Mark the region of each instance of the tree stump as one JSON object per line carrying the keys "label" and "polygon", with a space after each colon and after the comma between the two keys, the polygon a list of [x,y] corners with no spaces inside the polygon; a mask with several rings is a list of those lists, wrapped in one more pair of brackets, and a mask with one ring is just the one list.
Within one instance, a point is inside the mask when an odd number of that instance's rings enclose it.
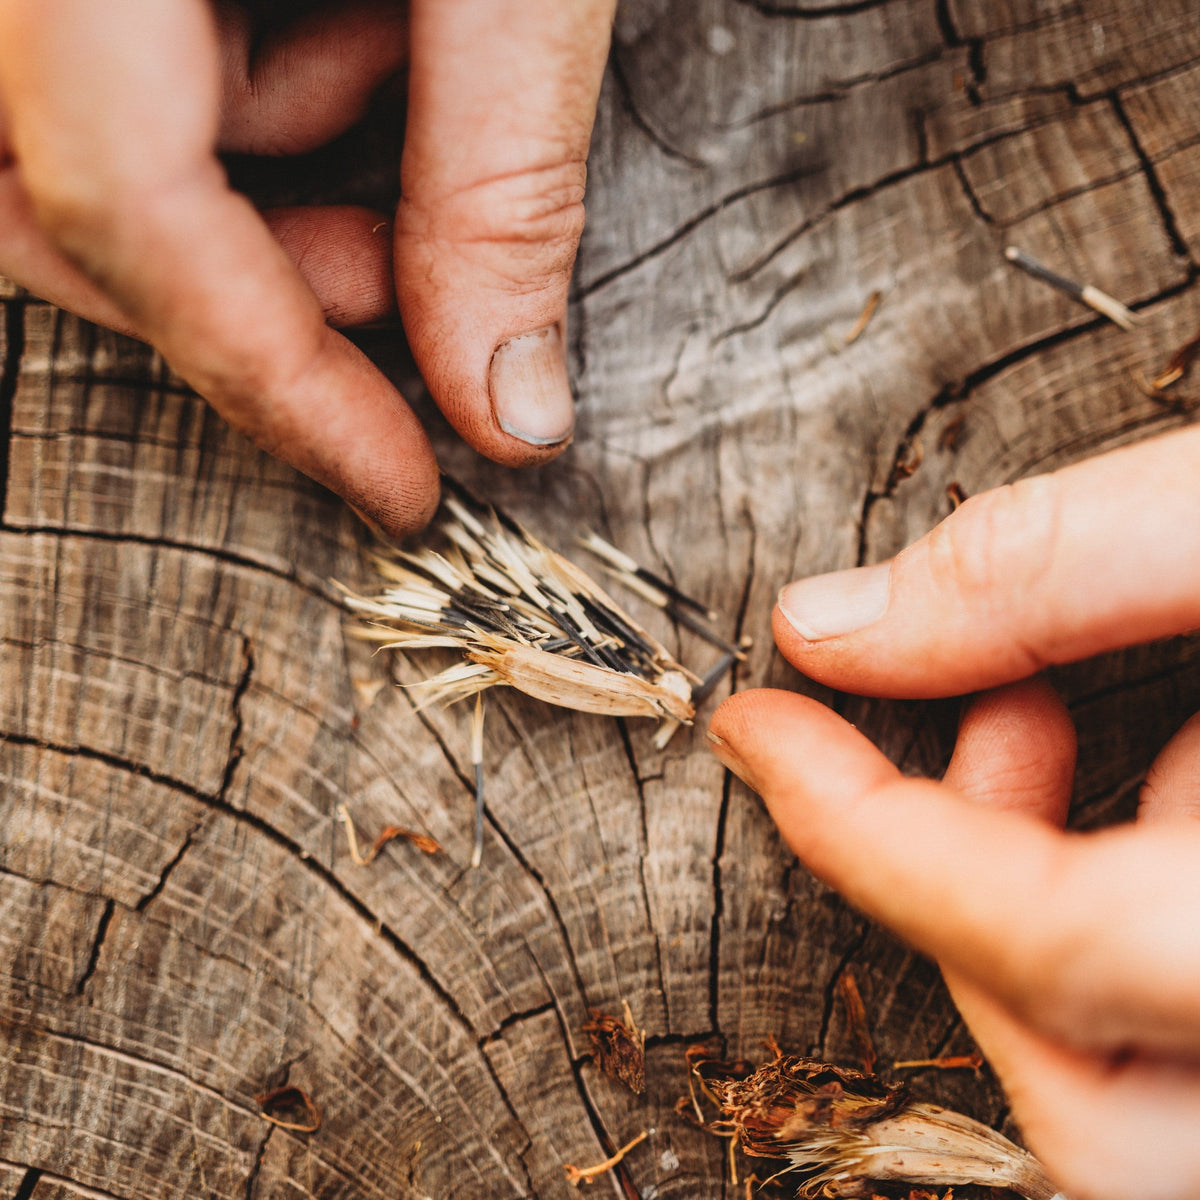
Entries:
{"label": "tree stump", "polygon": [[[571,714],[512,693],[495,695],[487,718],[487,825],[482,867],[471,871],[471,798],[465,713],[416,710],[402,688],[428,666],[373,657],[347,636],[333,580],[362,583],[367,534],[337,500],[236,437],[146,349],[7,288],[3,293],[0,605],[0,941],[0,1197],[155,1197],[565,1197],[564,1163],[592,1164],[644,1128],[653,1132],[611,1176],[620,1197],[733,1196],[724,1146],[676,1117],[687,1044],[710,1038],[753,1060],[771,1035],[785,1050],[855,1061],[836,983],[854,969],[883,1063],[972,1048],[931,966],[849,909],[794,862],[758,802],[703,750],[703,719],[657,753],[647,724]],[[569,319],[580,419],[573,449],[538,473],[508,473],[465,451],[422,394],[394,330],[361,337],[421,407],[447,469],[563,549],[588,526],[723,613],[725,634],[755,641],[733,684],[800,687],[837,704],[909,771],[938,772],[947,757],[956,704],[882,703],[821,693],[774,653],[768,618],[778,587],[797,575],[885,559],[947,514],[952,484],[969,494],[1190,422],[1189,405],[1156,401],[1140,388],[1196,330],[1200,203],[1200,21],[1193,0],[808,0],[631,0],[621,8],[593,145],[587,226]],[[1200,701],[1200,644],[1193,637],[1055,671],[1081,731],[1075,822],[1084,827],[1128,814],[1148,760]],[[234,164],[263,194],[300,185],[312,197],[395,199],[394,112],[285,177]],[[597,1073],[580,1027],[593,1009],[618,1013],[624,1000],[648,1032],[644,1098]],[[1129,335],[1005,263],[1009,242],[1135,306],[1146,322]],[[1003,1124],[1004,1099],[986,1072],[918,1075],[917,1093]],[[442,854],[393,841],[369,868],[353,863],[336,812],[345,803],[364,835],[394,822],[435,836]],[[264,1121],[255,1096],[284,1082],[303,1088],[324,1114],[316,1134]],[[701,642],[664,628],[684,661],[704,660]],[[873,294],[879,307],[857,339],[847,337]]]}

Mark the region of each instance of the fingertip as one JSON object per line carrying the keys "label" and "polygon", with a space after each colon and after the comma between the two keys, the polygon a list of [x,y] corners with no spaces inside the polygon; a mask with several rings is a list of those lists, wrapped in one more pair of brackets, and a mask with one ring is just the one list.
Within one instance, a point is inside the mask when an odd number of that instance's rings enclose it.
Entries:
{"label": "fingertip", "polygon": [[382,213],[358,205],[280,207],[262,212],[263,220],[316,296],[327,322],[336,328],[355,327],[395,314],[397,305],[393,277],[391,220]]}
{"label": "fingertip", "polygon": [[715,754],[765,799],[782,831],[791,842],[809,816],[822,809],[852,803],[864,794],[899,777],[897,769],[865,736],[826,706],[808,697],[778,689],[753,689],[730,696],[715,712],[709,726],[709,739]]}
{"label": "fingertip", "polygon": [[423,530],[432,520],[439,506],[441,488],[440,475],[431,448],[427,453],[413,452],[406,454],[401,471],[377,484],[368,493],[353,487],[339,489],[349,505],[373,532],[395,540],[401,540]]}

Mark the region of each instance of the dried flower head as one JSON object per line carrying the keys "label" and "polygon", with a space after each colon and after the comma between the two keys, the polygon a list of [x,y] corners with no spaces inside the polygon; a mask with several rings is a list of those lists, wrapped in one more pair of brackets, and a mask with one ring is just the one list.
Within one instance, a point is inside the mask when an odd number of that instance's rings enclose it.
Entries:
{"label": "dried flower head", "polygon": [[737,1137],[745,1154],[780,1160],[785,1164],[777,1174],[794,1176],[800,1197],[870,1197],[872,1182],[900,1181],[935,1186],[974,1184],[1010,1188],[1030,1200],[1064,1200],[1034,1158],[989,1127],[964,1115],[934,1105],[912,1101],[904,1084],[891,1085],[872,1075],[797,1056],[781,1056],[743,1077],[732,1065],[693,1057],[690,1062],[703,1091],[721,1108],[720,1116],[705,1126],[713,1133]]}
{"label": "dried flower head", "polygon": [[[421,545],[415,549],[384,548],[373,559],[387,586],[372,597],[347,593],[347,607],[370,623],[358,628],[357,635],[401,651],[441,647],[462,651],[465,660],[412,687],[423,703],[456,701],[504,684],[554,704],[586,712],[660,718],[660,743],[695,714],[694,698],[707,684],[681,664],[578,566],[549,548],[497,509],[479,503],[453,481],[446,480],[444,501]],[[681,619],[684,609],[708,611],[591,535],[584,544],[605,560],[606,567]],[[707,629],[706,636],[728,652],[722,671],[742,654]],[[686,620],[699,625],[693,613]]]}

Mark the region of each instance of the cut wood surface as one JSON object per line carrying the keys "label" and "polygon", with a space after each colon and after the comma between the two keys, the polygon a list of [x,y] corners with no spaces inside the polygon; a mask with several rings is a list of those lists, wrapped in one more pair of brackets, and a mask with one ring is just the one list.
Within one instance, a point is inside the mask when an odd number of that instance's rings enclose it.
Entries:
{"label": "cut wood surface", "polygon": [[[486,726],[487,821],[482,867],[468,870],[474,825],[466,707],[417,713],[401,687],[430,670],[421,657],[392,663],[349,639],[332,580],[364,585],[368,535],[339,501],[235,436],[146,349],[3,286],[0,339],[0,1198],[565,1197],[564,1163],[594,1164],[646,1128],[651,1134],[598,1189],[627,1198],[742,1196],[728,1181],[724,1146],[676,1117],[687,1044],[716,1037],[730,1054],[760,1060],[772,1035],[786,1051],[856,1061],[837,980],[854,969],[882,1063],[974,1049],[931,965],[864,920],[796,865],[758,802],[705,751],[701,721],[656,753],[652,723],[569,714],[509,692],[492,694]],[[561,549],[589,527],[723,614],[723,633],[755,641],[732,686],[795,686],[832,700],[907,770],[937,772],[946,762],[957,705],[835,698],[800,679],[773,651],[768,618],[778,588],[794,576],[885,559],[946,515],[952,483],[969,494],[1191,422],[1190,406],[1149,399],[1134,377],[1155,375],[1200,325],[1200,19],[1193,0],[884,0],[863,3],[632,0],[622,5],[591,153],[588,224],[576,271],[569,330],[580,421],[573,448],[531,475],[494,468],[462,447],[422,394],[396,330],[360,337],[419,405],[446,468]],[[1148,761],[1200,702],[1200,643],[1195,637],[1133,650],[1055,672],[1081,730],[1075,821],[1085,827],[1129,813]],[[384,108],[363,131],[289,169],[234,162],[233,174],[265,198],[395,198],[395,115]],[[645,1096],[598,1075],[581,1026],[596,1009],[619,1015],[624,1000],[648,1034]],[[1009,243],[1135,307],[1145,323],[1130,335],[1013,268],[1001,256]],[[917,1093],[1003,1125],[1008,1109],[992,1078],[963,1071],[915,1075]],[[284,1082],[304,1089],[324,1116],[313,1135],[265,1122],[254,1096]],[[337,811],[345,804],[365,841],[392,823],[433,836],[439,855],[393,840],[369,867],[354,864]],[[685,662],[708,664],[708,648],[629,602]],[[879,309],[851,345],[845,339],[874,292]]]}

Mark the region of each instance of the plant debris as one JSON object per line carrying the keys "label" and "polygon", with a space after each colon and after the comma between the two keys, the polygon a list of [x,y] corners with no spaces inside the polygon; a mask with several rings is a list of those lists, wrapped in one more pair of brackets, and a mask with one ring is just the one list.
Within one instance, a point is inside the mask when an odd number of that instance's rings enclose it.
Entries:
{"label": "plant debris", "polygon": [[945,490],[951,505],[951,511],[955,510],[961,506],[967,498],[965,491],[957,481],[951,481],[947,486]]}
{"label": "plant debris", "polygon": [[940,432],[937,441],[937,449],[942,452],[952,452],[957,448],[958,440],[965,422],[965,413],[961,412],[947,422]]}
{"label": "plant debris", "polygon": [[892,486],[912,476],[920,466],[924,457],[924,447],[919,437],[914,437],[902,447],[902,453],[898,455],[894,464],[888,486]]}
{"label": "plant debris", "polygon": [[[422,703],[453,702],[505,684],[548,702],[580,711],[619,716],[648,716],[662,721],[655,743],[662,747],[680,724],[692,723],[697,692],[708,683],[680,663],[574,563],[547,547],[505,514],[472,498],[460,485],[446,479],[444,500],[424,541],[413,549],[385,547],[374,555],[374,564],[387,585],[372,597],[346,592],[346,606],[368,623],[352,630],[357,636],[395,650],[454,649],[466,660],[410,687]],[[707,623],[715,614],[592,534],[583,542],[620,581],[726,652],[721,669],[744,657],[744,648],[727,643]]]}
{"label": "plant debris", "polygon": [[[777,1160],[782,1164],[773,1177],[791,1176],[798,1185],[797,1197],[872,1196],[871,1183],[897,1181],[936,1187],[973,1184],[1010,1188],[1030,1200],[1064,1200],[1034,1158],[985,1124],[939,1106],[913,1101],[905,1084],[891,1085],[869,1074],[798,1056],[778,1057],[747,1074],[745,1064],[708,1059],[702,1046],[688,1051],[689,1065],[702,1093],[719,1109],[717,1117],[700,1125],[717,1136],[736,1137],[746,1155]],[[693,1090],[691,1103],[683,1098],[681,1108],[699,1107]]]}
{"label": "plant debris", "polygon": [[978,1071],[982,1068],[984,1060],[979,1052],[966,1055],[957,1055],[920,1059],[894,1061],[892,1065],[893,1070],[935,1069],[940,1070],[969,1069]]}
{"label": "plant debris", "polygon": [[270,1123],[285,1129],[305,1133],[317,1132],[322,1122],[322,1114],[311,1098],[301,1089],[293,1085],[283,1085],[255,1095],[254,1099],[260,1110],[260,1115]]}
{"label": "plant debris", "polygon": [[[859,1054],[864,1072],[871,1074],[874,1070],[877,1058],[867,1019],[865,1007],[858,987],[857,979],[852,967],[847,966],[838,979],[838,986],[846,1011],[849,1029]],[[782,1057],[776,1044],[774,1050],[776,1059]]]}
{"label": "plant debris", "polygon": [[882,298],[882,292],[877,290],[869,295],[863,309],[852,328],[847,332],[844,338],[844,345],[849,346],[860,337],[876,312]]}
{"label": "plant debris", "polygon": [[623,1001],[624,1020],[596,1010],[592,1011],[591,1019],[583,1024],[582,1030],[590,1036],[594,1061],[605,1074],[624,1083],[638,1096],[645,1092],[645,1030],[637,1027],[628,1003]]}
{"label": "plant debris", "polygon": [[572,1164],[564,1164],[567,1182],[576,1188],[582,1183],[591,1184],[598,1176],[607,1172],[619,1164],[630,1151],[647,1139],[652,1131],[642,1131],[630,1141],[602,1162],[586,1168],[580,1168]]}
{"label": "plant debris", "polygon": [[1180,381],[1188,371],[1200,352],[1200,330],[1192,338],[1177,350],[1165,368],[1149,382],[1156,392],[1161,392]]}
{"label": "plant debris", "polygon": [[1093,285],[1084,285],[1060,275],[1016,247],[1008,246],[1004,252],[1006,259],[1030,275],[1095,310],[1126,331],[1132,331],[1139,322],[1138,315],[1122,303]]}
{"label": "plant debris", "polygon": [[407,840],[424,853],[431,854],[440,852],[442,848],[436,840],[426,835],[394,825],[388,825],[380,833],[365,854],[360,851],[356,830],[346,804],[340,804],[337,810],[338,817],[345,825],[349,849],[352,860],[359,866],[368,866],[375,860],[384,846],[390,841],[398,838]]}

